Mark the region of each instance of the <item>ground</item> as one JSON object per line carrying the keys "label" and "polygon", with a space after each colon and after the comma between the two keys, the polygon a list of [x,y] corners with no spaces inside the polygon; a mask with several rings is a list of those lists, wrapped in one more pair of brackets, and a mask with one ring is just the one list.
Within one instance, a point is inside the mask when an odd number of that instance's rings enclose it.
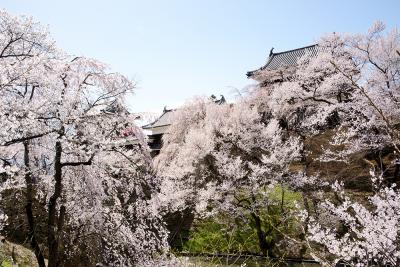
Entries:
{"label": "ground", "polygon": [[[9,267],[13,266],[24,267],[38,267],[34,253],[30,250],[22,246],[8,241],[1,237],[0,246],[0,257],[1,267]],[[13,265],[13,260],[14,258],[15,265]]]}

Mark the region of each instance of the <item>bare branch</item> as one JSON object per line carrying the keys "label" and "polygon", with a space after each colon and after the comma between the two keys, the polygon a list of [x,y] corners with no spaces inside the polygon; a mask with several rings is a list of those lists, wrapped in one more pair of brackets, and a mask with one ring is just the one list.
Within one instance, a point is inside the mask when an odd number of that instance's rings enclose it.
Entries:
{"label": "bare branch", "polygon": [[86,161],[74,162],[69,162],[61,163],[62,168],[63,167],[68,166],[74,166],[91,165],[92,163],[92,161],[94,157],[94,154],[92,154],[90,158]]}
{"label": "bare branch", "polygon": [[30,140],[42,137],[46,135],[57,131],[53,130],[52,130],[47,132],[46,132],[30,136],[23,137],[19,138],[13,139],[4,143],[2,146],[8,146],[14,144],[19,143]]}

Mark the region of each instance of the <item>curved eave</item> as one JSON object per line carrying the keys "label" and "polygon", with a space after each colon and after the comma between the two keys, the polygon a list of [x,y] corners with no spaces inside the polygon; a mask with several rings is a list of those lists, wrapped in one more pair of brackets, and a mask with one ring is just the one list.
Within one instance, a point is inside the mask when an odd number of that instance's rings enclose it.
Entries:
{"label": "curved eave", "polygon": [[165,124],[161,125],[153,126],[149,125],[143,126],[142,129],[150,130],[153,129],[163,127],[169,126],[172,124]]}

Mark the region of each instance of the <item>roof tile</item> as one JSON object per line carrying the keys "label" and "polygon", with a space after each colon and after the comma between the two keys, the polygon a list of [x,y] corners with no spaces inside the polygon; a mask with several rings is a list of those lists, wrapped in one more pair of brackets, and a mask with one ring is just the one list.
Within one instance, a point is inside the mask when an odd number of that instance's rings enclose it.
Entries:
{"label": "roof tile", "polygon": [[313,45],[291,50],[278,53],[272,53],[269,57],[266,64],[258,70],[248,72],[246,76],[251,77],[256,72],[260,70],[276,70],[280,68],[288,67],[297,66],[298,62],[304,55],[308,54],[312,57],[316,56],[318,52],[318,45]]}

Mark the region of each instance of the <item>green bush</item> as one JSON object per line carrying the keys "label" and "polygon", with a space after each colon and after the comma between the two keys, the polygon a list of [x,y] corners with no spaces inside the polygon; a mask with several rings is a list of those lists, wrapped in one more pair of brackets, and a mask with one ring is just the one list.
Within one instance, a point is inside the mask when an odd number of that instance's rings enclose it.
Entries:
{"label": "green bush", "polygon": [[239,221],[231,220],[228,218],[220,215],[218,219],[214,218],[196,221],[192,230],[188,241],[184,245],[182,250],[193,253],[242,253],[246,252],[253,253],[257,253],[258,249],[257,236],[249,224],[246,224]]}
{"label": "green bush", "polygon": [[[183,250],[192,253],[224,253],[247,254],[245,253],[257,254],[261,253],[254,220],[250,213],[243,216],[232,217],[221,213],[211,218],[196,220],[190,232],[189,240],[183,244]],[[272,246],[284,238],[283,233],[290,235],[295,231],[296,223],[291,213],[295,208],[295,201],[301,201],[301,195],[279,186],[275,186],[268,195],[271,204],[258,211],[258,215],[261,219],[263,232],[267,233],[266,240]]]}

